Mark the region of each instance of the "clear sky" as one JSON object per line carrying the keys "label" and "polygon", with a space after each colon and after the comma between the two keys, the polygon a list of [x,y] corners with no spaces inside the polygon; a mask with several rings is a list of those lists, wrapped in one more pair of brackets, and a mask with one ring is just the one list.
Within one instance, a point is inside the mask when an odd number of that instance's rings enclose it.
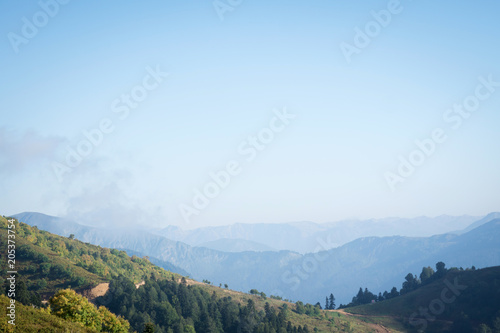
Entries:
{"label": "clear sky", "polygon": [[[0,158],[0,213],[6,215],[29,211],[72,217],[89,224],[160,226],[171,224],[187,228],[222,224],[303,221],[327,222],[348,218],[376,218],[392,216],[480,215],[500,210],[500,73],[500,4],[496,1],[362,1],[236,1],[66,1],[45,0],[0,2],[0,63],[1,85]],[[219,174],[218,184],[212,180],[211,172]],[[84,135],[93,132],[92,142]]]}

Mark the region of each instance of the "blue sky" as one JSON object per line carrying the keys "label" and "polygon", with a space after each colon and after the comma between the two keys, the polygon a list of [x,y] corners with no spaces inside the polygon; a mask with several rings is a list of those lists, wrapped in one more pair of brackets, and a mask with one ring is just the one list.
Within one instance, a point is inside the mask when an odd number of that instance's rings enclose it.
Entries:
{"label": "blue sky", "polygon": [[[0,59],[2,114],[0,126],[0,210],[3,215],[32,211],[75,218],[89,224],[160,226],[175,224],[186,228],[221,224],[302,221],[328,222],[348,218],[374,218],[392,216],[480,215],[499,210],[500,87],[490,92],[474,112],[455,130],[443,117],[447,110],[474,94],[482,76],[500,82],[498,2],[469,3],[418,1],[374,1],[352,4],[346,1],[284,2],[242,1],[220,18],[211,1],[69,1],[66,5],[46,0],[54,15],[43,14],[39,1],[0,3]],[[410,175],[391,187],[387,180],[388,171],[398,177],[399,155],[407,159],[417,148],[415,140],[427,140],[435,128],[441,128],[447,137]],[[238,150],[239,146],[268,126],[276,111],[285,109],[296,117],[249,162]],[[67,153],[85,139],[83,132],[98,128],[102,120],[110,120],[112,128],[81,162],[58,178],[53,164],[64,165]],[[238,161],[241,170],[203,209],[194,208],[195,189],[202,191],[211,180],[210,173],[223,170],[231,160]],[[113,102],[137,88],[155,70],[168,73],[123,120],[113,107]],[[399,9],[370,39],[370,43],[347,61],[340,46],[343,42],[355,46],[356,27],[365,31],[375,20],[372,12],[387,11],[391,5]],[[13,48],[12,34],[24,38],[23,25],[42,19],[37,32]],[[180,207],[196,210],[187,220]]]}

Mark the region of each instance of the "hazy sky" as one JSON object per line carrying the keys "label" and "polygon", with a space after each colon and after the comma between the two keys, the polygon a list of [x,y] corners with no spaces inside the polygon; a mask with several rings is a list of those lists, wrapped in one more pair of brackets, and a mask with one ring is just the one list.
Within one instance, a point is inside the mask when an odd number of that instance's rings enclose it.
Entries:
{"label": "hazy sky", "polygon": [[180,225],[186,228],[246,222],[333,221],[348,218],[461,214],[480,215],[500,210],[500,47],[500,4],[496,1],[468,2],[446,1],[373,1],[353,4],[349,1],[184,1],[41,1],[1,1],[0,6],[0,62],[2,107],[0,129],[0,213],[7,215],[27,211],[73,217],[90,224]]}

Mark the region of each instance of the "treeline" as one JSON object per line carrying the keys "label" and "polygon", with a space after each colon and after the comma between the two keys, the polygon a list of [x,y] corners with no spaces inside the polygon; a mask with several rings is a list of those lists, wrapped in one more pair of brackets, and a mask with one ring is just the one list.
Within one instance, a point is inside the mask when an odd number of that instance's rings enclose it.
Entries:
{"label": "treeline", "polygon": [[299,314],[306,314],[306,315],[315,317],[319,316],[321,312],[320,313],[321,307],[319,303],[315,304],[317,305],[305,304],[304,306],[304,303],[298,300],[295,304],[295,312]]}
{"label": "treeline", "polygon": [[[435,264],[436,270],[430,267],[423,267],[419,277],[411,273],[407,274],[400,290],[394,287],[389,291],[379,292],[378,295],[372,293],[366,287],[364,290],[360,287],[357,295],[353,297],[351,302],[346,305],[340,305],[338,309],[361,305],[390,299],[410,292],[439,279],[445,276],[448,271],[456,271],[465,270],[462,268],[455,268],[447,269],[445,263],[439,262]],[[471,268],[467,268],[466,270],[477,270],[473,265]]]}
{"label": "treeline", "polygon": [[[404,295],[418,289],[435,281],[447,281],[453,284],[459,283],[463,287],[458,291],[451,292],[454,301],[448,302],[438,311],[434,308],[430,308],[429,304],[438,303],[444,292],[434,294],[435,290],[430,288],[405,302],[396,303],[401,309],[391,309],[396,313],[405,314],[415,312],[414,322],[420,325],[421,321],[426,321],[429,317],[436,318],[438,314],[440,319],[453,323],[450,328],[450,332],[461,333],[479,332],[484,333],[500,333],[500,267],[493,267],[477,270],[474,266],[465,269],[453,267],[448,270],[443,262],[438,262],[434,269],[430,267],[423,267],[419,277],[410,273],[406,276],[401,289],[393,287],[390,292],[379,293],[378,296],[372,293],[367,288],[361,289],[348,305],[341,305],[342,308],[382,301]],[[431,329],[432,319],[429,323],[429,331],[440,331],[440,325]],[[415,304],[419,299],[431,299],[420,304]],[[442,289],[436,288],[440,291],[451,288],[449,284]]]}
{"label": "treeline", "polygon": [[146,327],[149,331],[154,325],[155,333],[183,333],[204,332],[223,333],[221,332],[292,333],[309,332],[308,327],[294,326],[287,319],[290,311],[286,304],[277,309],[266,303],[264,309],[258,310],[254,302],[250,297],[245,304],[240,304],[230,297],[219,298],[214,294],[210,294],[198,286],[188,286],[184,278],[180,284],[172,280],[157,280],[153,278],[146,279],[144,285],[137,289],[131,280],[121,276],[112,281],[107,294],[97,299],[95,304],[106,306],[112,312],[123,317],[129,321],[132,329],[142,332]]}
{"label": "treeline", "polygon": [[260,292],[256,289],[252,289],[248,292],[253,295],[258,295],[262,297],[264,299],[266,299],[267,295],[263,292]]}

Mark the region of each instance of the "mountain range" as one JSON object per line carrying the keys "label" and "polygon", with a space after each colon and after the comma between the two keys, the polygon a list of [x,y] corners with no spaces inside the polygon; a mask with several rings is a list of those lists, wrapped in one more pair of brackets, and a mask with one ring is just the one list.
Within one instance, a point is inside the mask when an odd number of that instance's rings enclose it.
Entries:
{"label": "mountain range", "polygon": [[[80,225],[68,220],[36,213],[23,213],[13,216],[21,221],[44,230],[64,236],[72,234],[79,240],[102,246],[129,250],[158,260],[175,272],[189,272],[192,277],[198,280],[208,280],[215,284],[226,283],[234,290],[248,291],[253,287],[266,293],[294,300],[299,299],[313,304],[324,299],[325,295],[334,293],[339,303],[347,303],[360,287],[366,287],[375,292],[389,290],[394,286],[399,287],[403,277],[410,272],[418,275],[423,266],[432,266],[439,261],[444,261],[448,266],[467,267],[474,265],[481,267],[500,265],[500,213],[492,213],[482,218],[472,220],[468,217],[458,218],[445,217],[445,221],[463,221],[459,223],[444,223],[451,232],[427,237],[388,236],[382,237],[363,237],[335,247],[336,242],[331,233],[316,234],[315,252],[304,254],[286,250],[257,252],[253,251],[235,252],[225,252],[198,246],[192,246],[152,232],[132,230],[109,230]],[[279,225],[272,225],[276,233],[280,232]],[[312,228],[309,235],[314,235],[318,230]],[[284,225],[284,230],[290,230],[290,225]],[[446,227],[433,227],[433,231]],[[430,233],[421,229],[421,234]],[[276,248],[281,246],[277,240]],[[259,243],[266,244],[261,238]],[[467,229],[472,224],[472,229]]]}
{"label": "mountain range", "polygon": [[[321,224],[310,222],[298,222],[279,224],[244,224],[240,223],[226,226],[208,227],[184,230],[176,226],[170,226],[160,229],[153,229],[149,231],[176,241],[180,241],[192,246],[201,246],[227,252],[282,250],[294,251],[302,254],[327,250],[343,245],[358,238],[374,236],[382,237],[387,236],[428,237],[433,235],[454,232],[462,230],[481,218],[474,216],[454,216],[443,215],[436,217],[394,218],[359,220],[346,220]],[[324,239],[329,238],[328,248],[318,247],[318,239]]]}

